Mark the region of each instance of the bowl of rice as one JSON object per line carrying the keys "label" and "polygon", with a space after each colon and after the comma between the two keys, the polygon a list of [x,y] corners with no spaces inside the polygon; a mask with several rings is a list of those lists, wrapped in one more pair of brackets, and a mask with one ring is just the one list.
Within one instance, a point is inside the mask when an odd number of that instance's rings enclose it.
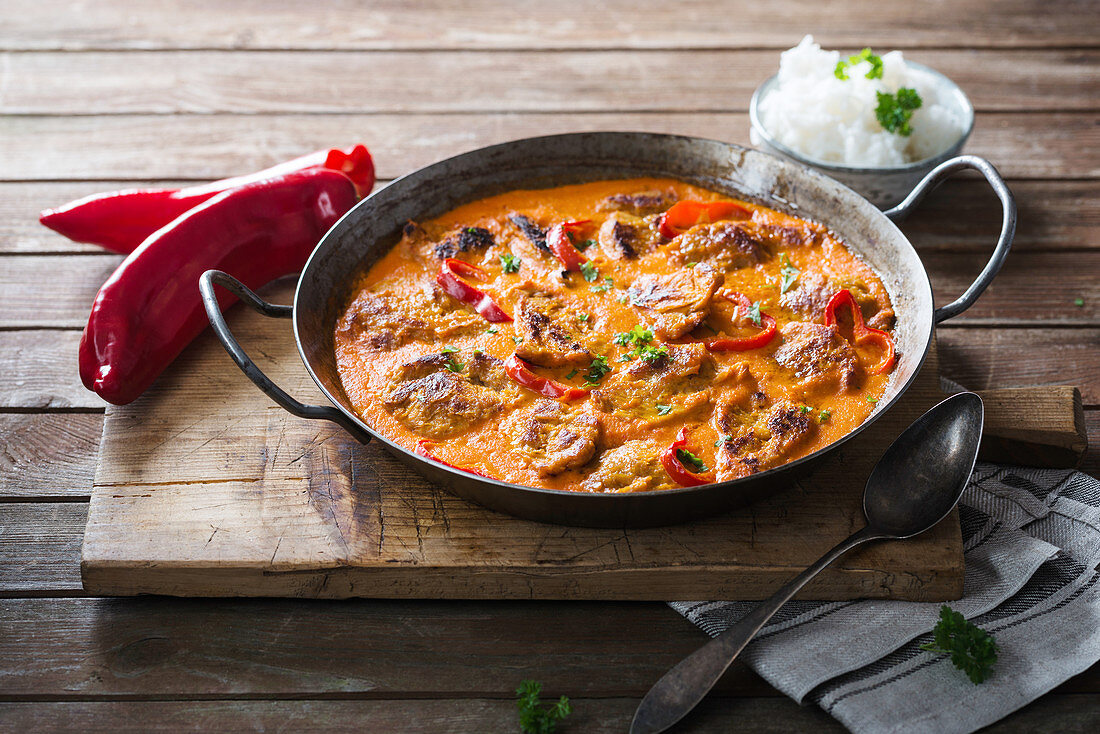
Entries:
{"label": "bowl of rice", "polygon": [[924,175],[961,151],[974,125],[974,110],[967,97],[951,79],[928,67],[907,60],[896,50],[877,57],[869,48],[849,57],[822,49],[807,35],[798,45],[782,53],[779,72],[758,86],[750,102],[751,138],[755,146],[812,167],[852,188],[882,209],[900,202]]}

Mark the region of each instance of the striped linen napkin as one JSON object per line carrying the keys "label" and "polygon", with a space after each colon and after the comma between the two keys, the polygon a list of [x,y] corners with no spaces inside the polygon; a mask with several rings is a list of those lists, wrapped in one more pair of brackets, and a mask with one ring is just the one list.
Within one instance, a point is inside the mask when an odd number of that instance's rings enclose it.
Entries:
{"label": "striped linen napkin", "polygon": [[[879,734],[887,732],[930,733],[971,732],[998,720],[1100,661],[1100,481],[1074,470],[1049,470],[978,463],[960,502],[966,571],[963,598],[949,605],[993,635],[1000,653],[990,678],[976,686],[943,655],[920,650],[922,644],[930,642],[941,604],[891,601],[789,602],[739,657],[773,685],[799,703],[818,705],[854,732]],[[669,602],[671,606],[712,636],[724,631],[755,605],[751,602]]]}

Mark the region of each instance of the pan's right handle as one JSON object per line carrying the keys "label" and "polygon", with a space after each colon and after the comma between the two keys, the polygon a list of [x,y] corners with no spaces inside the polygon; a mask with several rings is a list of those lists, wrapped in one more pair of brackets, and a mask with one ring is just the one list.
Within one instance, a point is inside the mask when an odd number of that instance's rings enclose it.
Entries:
{"label": "pan's right handle", "polygon": [[243,350],[227,326],[216,297],[214,286],[220,285],[258,312],[266,316],[278,318],[292,318],[294,307],[268,303],[260,298],[250,289],[235,278],[220,270],[207,270],[200,278],[199,285],[205,309],[212,327],[217,337],[236,364],[255,385],[279,405],[292,414],[301,418],[329,420],[341,426],[362,443],[368,443],[371,436],[335,407],[302,404],[272,382]]}
{"label": "pan's right handle", "polygon": [[893,221],[902,221],[927,194],[944,180],[960,170],[969,169],[976,170],[983,175],[1002,204],[1003,216],[1001,231],[993,253],[981,273],[958,299],[934,311],[934,322],[939,323],[962,313],[974,303],[998,273],[1010,249],[1015,232],[1017,213],[1014,197],[996,168],[988,161],[978,156],[964,155],[945,161],[926,175],[899,205],[883,213]]}

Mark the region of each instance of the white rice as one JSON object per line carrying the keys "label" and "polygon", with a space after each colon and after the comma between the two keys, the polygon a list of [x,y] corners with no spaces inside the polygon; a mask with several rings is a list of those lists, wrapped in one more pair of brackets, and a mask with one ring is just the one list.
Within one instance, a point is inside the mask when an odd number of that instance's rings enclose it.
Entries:
{"label": "white rice", "polygon": [[[834,71],[842,56],[837,51],[823,51],[808,34],[797,46],[782,53],[777,83],[759,104],[758,111],[761,124],[774,139],[804,155],[821,162],[863,167],[895,166],[918,161],[941,153],[962,137],[964,122],[962,112],[933,75],[907,65],[900,50],[882,54],[883,74],[881,79],[866,79],[871,63],[864,60],[848,68],[848,81],[836,78]],[[901,86],[915,89],[924,102],[913,114],[910,122],[913,134],[905,136],[885,131],[876,118],[877,92],[895,93]]]}

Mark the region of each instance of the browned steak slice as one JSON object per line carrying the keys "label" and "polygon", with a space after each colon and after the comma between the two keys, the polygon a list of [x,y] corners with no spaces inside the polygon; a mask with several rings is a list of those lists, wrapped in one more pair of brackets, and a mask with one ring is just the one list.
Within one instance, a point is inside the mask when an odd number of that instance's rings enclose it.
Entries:
{"label": "browned steak slice", "polygon": [[856,386],[858,374],[858,361],[849,342],[841,336],[836,326],[826,326],[822,324],[802,322],[790,322],[779,329],[783,342],[774,355],[777,362],[795,375],[804,387],[815,385],[838,387],[846,390]]}
{"label": "browned steak slice", "polygon": [[522,339],[516,348],[517,356],[534,364],[546,367],[569,365],[586,366],[593,360],[593,354],[582,344],[576,322],[576,315],[568,309],[559,297],[552,293],[536,292],[519,297],[514,316],[514,324]]}
{"label": "browned steak slice", "polygon": [[543,477],[580,467],[591,459],[595,451],[599,427],[597,419],[592,415],[575,408],[568,407],[557,401],[540,399],[530,407],[509,417],[502,427],[514,446],[530,467],[535,468]]}
{"label": "browned steak slice", "polygon": [[666,275],[649,275],[641,277],[633,283],[627,293],[632,304],[643,309],[651,322],[653,331],[662,339],[677,339],[698,326],[708,315],[712,298],[723,281],[723,276],[707,265],[702,264]]}

